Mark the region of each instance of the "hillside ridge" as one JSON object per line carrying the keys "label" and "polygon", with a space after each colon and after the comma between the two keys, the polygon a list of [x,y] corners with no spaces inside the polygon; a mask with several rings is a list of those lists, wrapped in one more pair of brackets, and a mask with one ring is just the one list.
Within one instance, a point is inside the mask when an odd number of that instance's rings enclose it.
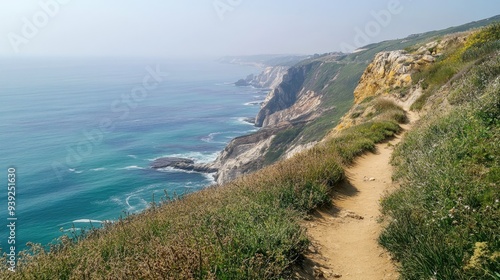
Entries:
{"label": "hillside ridge", "polygon": [[[288,77],[278,86],[296,102],[282,106],[280,102],[289,99],[276,96],[278,110],[267,117],[297,106],[302,98],[318,98],[320,116],[295,120],[283,115],[284,121],[270,122],[256,133],[234,139],[221,154],[219,172],[228,172],[219,184],[182,196],[166,193],[161,202],[153,202],[144,212],[125,217],[82,235],[67,233],[48,249],[38,244],[29,244],[29,251],[19,253],[18,271],[14,274],[0,269],[0,279],[288,279],[303,277],[308,279],[370,276],[372,258],[379,269],[372,277],[393,279],[396,275],[386,254],[381,258],[372,254],[379,251],[377,240],[390,254],[402,279],[496,279],[500,277],[499,226],[500,138],[500,24],[493,25],[463,33],[465,26],[371,45],[361,52],[339,56],[332,53],[308,58],[287,70],[302,77],[296,84]],[[431,51],[428,46],[462,36],[467,36],[466,40],[452,40],[439,51]],[[356,87],[364,88],[371,83],[377,83],[367,94],[360,91],[354,106]],[[380,197],[394,177],[400,186]],[[402,68],[416,63],[426,55],[434,57],[418,67]],[[396,147],[397,137],[408,124],[412,126]],[[159,165],[174,161],[181,165],[193,165],[192,161],[169,159]],[[327,218],[320,226],[318,214]],[[376,223],[381,212],[383,224]],[[351,261],[362,256],[363,263]],[[478,27],[478,22],[465,27]],[[422,118],[415,124],[416,114]],[[462,32],[449,35],[450,30]],[[424,45],[423,54],[417,54]]]}

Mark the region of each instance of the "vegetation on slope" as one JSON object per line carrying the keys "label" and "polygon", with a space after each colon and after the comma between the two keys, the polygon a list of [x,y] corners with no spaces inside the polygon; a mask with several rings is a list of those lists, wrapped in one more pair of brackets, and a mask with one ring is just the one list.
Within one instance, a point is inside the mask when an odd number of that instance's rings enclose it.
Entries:
{"label": "vegetation on slope", "polygon": [[[448,112],[434,111],[413,131],[409,132],[403,142],[395,151],[393,162],[396,168],[394,177],[402,182],[401,189],[383,199],[383,211],[391,221],[379,240],[400,262],[403,279],[500,279],[500,187],[500,72],[500,50],[498,42],[500,38],[500,25],[493,25],[472,35],[463,46],[458,46],[440,62],[419,75],[421,82],[434,89],[421,103],[437,102],[441,99],[426,100],[438,91],[445,91],[446,99],[453,105]],[[438,108],[444,108],[439,104],[428,104]],[[445,89],[438,89],[444,84],[448,84]]]}
{"label": "vegetation on slope", "polygon": [[[356,156],[375,148],[375,144],[397,133],[400,129],[397,121],[405,120],[403,110],[388,102],[375,99],[373,118],[364,123],[347,129],[312,149],[220,187],[212,187],[181,198],[172,198],[158,205],[154,203],[146,212],[122,219],[76,240],[63,236],[59,245],[46,252],[40,245],[31,245],[31,252],[21,252],[16,273],[7,272],[5,254],[0,263],[4,266],[0,273],[0,279],[282,279],[291,277],[291,265],[298,260],[309,244],[300,222],[311,210],[330,201],[329,193],[344,177],[343,166],[352,162]],[[483,90],[469,98],[469,91],[455,91],[453,101],[465,107],[467,114],[456,112],[419,129],[397,151],[398,177],[407,180],[406,186],[384,201],[385,212],[395,218],[380,240],[401,260],[404,277],[415,279],[453,275],[452,279],[461,279],[462,272],[469,276],[495,275],[498,270],[498,189],[499,174],[498,121],[498,79],[488,74]],[[427,35],[397,42],[385,42],[372,46],[368,50],[346,57],[344,63],[353,62],[337,78],[348,82],[344,85],[323,87],[329,94],[325,97],[339,109],[341,103],[347,110],[352,100],[352,91],[364,68],[376,52],[408,45],[424,39]],[[328,114],[307,126],[297,137],[323,134],[339,120],[330,119],[341,111],[330,110]],[[479,71],[474,81],[482,84],[484,71]],[[418,165],[432,164],[432,168],[414,170]],[[421,157],[411,158],[413,148]],[[470,100],[483,99],[475,107]],[[420,173],[424,175],[425,182],[420,179]],[[448,127],[453,120],[457,124]],[[475,50],[482,55],[484,50]]]}
{"label": "vegetation on slope", "polygon": [[60,245],[54,247],[48,252],[36,245],[32,245],[32,252],[22,253],[17,273],[13,274],[5,270],[0,271],[0,279],[282,279],[291,277],[291,268],[308,246],[308,241],[299,221],[313,209],[330,201],[330,190],[344,178],[343,165],[351,163],[356,156],[374,149],[376,143],[396,134],[400,128],[395,120],[376,118],[364,124],[346,130],[339,135],[306,152],[220,187],[213,187],[151,207],[143,213],[125,218],[91,233],[77,242],[64,236]]}
{"label": "vegetation on slope", "polygon": [[323,113],[316,119],[306,124],[299,124],[300,134],[295,127],[289,128],[287,135],[292,136],[286,139],[282,137],[272,145],[270,154],[266,155],[266,164],[272,163],[280,159],[288,149],[293,146],[321,140],[332,129],[337,125],[342,117],[349,111],[354,102],[353,92],[357,85],[361,76],[368,65],[373,59],[377,53],[385,51],[400,50],[407,48],[413,48],[417,45],[425,43],[448,34],[465,31],[484,26],[493,22],[500,21],[500,15],[492,18],[442,30],[412,35],[404,39],[389,40],[364,46],[362,51],[332,59],[330,55],[316,56],[300,62],[296,66],[305,65],[311,63],[321,62],[319,66],[312,69],[304,84],[305,89],[315,91],[322,95],[322,107]]}

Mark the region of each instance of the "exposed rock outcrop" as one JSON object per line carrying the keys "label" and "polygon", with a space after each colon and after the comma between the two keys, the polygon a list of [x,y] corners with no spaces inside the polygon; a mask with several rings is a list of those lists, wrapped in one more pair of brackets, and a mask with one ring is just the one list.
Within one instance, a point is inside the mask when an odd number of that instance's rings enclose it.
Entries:
{"label": "exposed rock outcrop", "polygon": [[415,51],[410,53],[400,50],[378,53],[363,74],[357,87],[354,91],[355,103],[358,104],[366,98],[390,93],[396,90],[410,86],[412,82],[411,74],[417,70],[436,61],[438,57],[442,55],[443,51],[451,45],[459,41],[465,41],[468,33],[463,33],[447,36],[439,41],[434,41],[426,44],[420,47]]}
{"label": "exposed rock outcrop", "polygon": [[[357,60],[361,53],[370,52],[372,48],[367,48],[358,53],[347,56],[335,53],[315,56],[288,69],[277,86],[268,94],[255,120],[255,125],[262,128],[259,132],[234,139],[219,156],[213,167],[217,169],[217,183],[223,183],[249,172],[254,171],[278,159],[287,158],[305,149],[312,147],[316,142],[322,140],[315,135],[311,136],[297,131],[329,112],[335,112],[337,102],[347,102],[354,90],[355,104],[336,128],[341,129],[352,125],[366,117],[370,117],[375,111],[373,102],[361,102],[369,96],[389,95],[385,97],[397,98],[397,103],[406,107],[417,99],[423,92],[418,86],[412,86],[412,73],[436,61],[449,46],[466,37],[457,34],[443,37],[440,41],[431,42],[409,51],[397,50],[373,54],[374,59],[368,66],[365,60]],[[315,127],[306,132],[316,134],[319,128]],[[327,120],[320,129],[328,129]],[[249,76],[248,80],[260,80]],[[332,124],[338,121],[332,119]],[[400,41],[394,43],[399,46]]]}
{"label": "exposed rock outcrop", "polygon": [[379,94],[387,93],[395,89],[405,87],[411,84],[411,71],[415,68],[416,58],[415,56],[408,54],[404,51],[399,50],[397,51],[383,52],[376,55],[374,60],[369,65],[365,71],[357,87],[354,92],[355,103],[359,103],[367,97],[381,95]]}
{"label": "exposed rock outcrop", "polygon": [[276,134],[288,126],[281,126],[283,127],[264,128],[255,133],[249,135],[238,137],[232,140],[221,153],[211,167],[218,170],[216,177],[217,183],[221,184],[229,181],[239,176],[258,169],[264,167],[264,160],[263,155],[269,148]]}
{"label": "exposed rock outcrop", "polygon": [[166,168],[170,167],[176,169],[205,173],[214,173],[218,171],[212,164],[196,164],[193,160],[184,158],[167,157],[163,157],[155,160],[151,164],[151,168],[156,169]]}
{"label": "exposed rock outcrop", "polygon": [[291,106],[286,109],[275,112],[266,117],[262,125],[264,127],[280,125],[284,122],[288,122],[292,123],[303,122],[311,120],[315,118],[321,114],[322,110],[318,109],[321,103],[321,96],[315,92],[311,90],[307,90],[303,89],[303,92],[300,93],[298,98]]}
{"label": "exposed rock outcrop", "polygon": [[[267,126],[270,122],[265,120],[270,116],[275,113],[292,107],[301,96],[308,94],[307,90],[304,90],[304,83],[309,72],[315,65],[315,63],[310,63],[305,65],[293,67],[289,69],[282,79],[282,82],[274,89],[269,93],[261,108],[261,109],[256,118],[255,125],[259,127]],[[276,124],[283,120],[278,121],[276,118],[271,123]]]}
{"label": "exposed rock outcrop", "polygon": [[234,84],[237,86],[252,86],[258,88],[273,89],[277,87],[282,81],[283,76],[287,71],[290,68],[286,66],[271,66],[265,68],[260,74],[256,76],[252,74],[246,77],[246,79],[241,79]]}

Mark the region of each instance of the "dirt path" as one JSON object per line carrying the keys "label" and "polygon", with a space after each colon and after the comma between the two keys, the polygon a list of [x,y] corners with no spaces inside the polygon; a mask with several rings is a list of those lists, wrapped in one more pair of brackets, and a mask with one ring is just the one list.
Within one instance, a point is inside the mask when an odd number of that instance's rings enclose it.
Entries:
{"label": "dirt path", "polygon": [[[391,180],[392,168],[389,162],[394,147],[401,139],[401,135],[388,142],[377,145],[376,153],[369,153],[357,159],[354,165],[346,170],[348,181],[336,191],[333,198],[333,207],[328,210],[317,211],[311,221],[305,222],[308,232],[313,244],[310,248],[304,267],[304,271],[299,276],[305,279],[358,279],[367,280],[398,279],[398,274],[394,265],[386,251],[378,245],[377,239],[383,227],[377,222],[380,215],[380,199],[386,191],[394,187]],[[410,123],[416,120],[415,114],[410,114]],[[403,129],[408,130],[410,125],[405,125]]]}

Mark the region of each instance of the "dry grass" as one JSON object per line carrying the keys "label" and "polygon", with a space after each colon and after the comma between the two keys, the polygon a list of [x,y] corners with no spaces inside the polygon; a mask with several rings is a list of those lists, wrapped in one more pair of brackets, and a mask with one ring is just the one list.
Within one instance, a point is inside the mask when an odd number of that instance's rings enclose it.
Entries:
{"label": "dry grass", "polygon": [[[500,177],[500,73],[499,44],[495,50],[489,45],[484,48],[476,43],[479,39],[491,37],[494,43],[500,38],[500,29],[498,25],[486,29],[473,36],[466,44],[472,47],[475,54],[480,54],[472,68],[465,66],[464,74],[450,84],[448,99],[453,105],[448,113],[437,111],[423,121],[418,128],[408,133],[404,140],[394,153],[395,177],[403,183],[402,188],[383,200],[383,209],[390,223],[380,238],[381,243],[400,261],[402,279],[500,279],[500,191],[499,187]],[[429,78],[430,83],[436,83],[436,88],[444,82]],[[460,53],[469,53],[467,48]]]}
{"label": "dry grass", "polygon": [[[17,273],[12,274],[4,269],[0,273],[0,279],[289,279],[292,275],[292,265],[299,261],[309,242],[299,222],[317,207],[330,202],[330,192],[344,177],[343,167],[352,163],[356,156],[374,149],[376,143],[396,134],[400,129],[396,118],[387,117],[383,119],[374,119],[363,124],[347,129],[335,137],[327,140],[314,148],[222,186],[213,186],[181,198],[169,198],[164,203],[154,204],[143,213],[127,217],[76,240],[63,235],[58,245],[46,252],[40,245],[31,245],[31,251],[20,253]],[[377,116],[389,111],[403,112],[400,107],[377,100]]]}

